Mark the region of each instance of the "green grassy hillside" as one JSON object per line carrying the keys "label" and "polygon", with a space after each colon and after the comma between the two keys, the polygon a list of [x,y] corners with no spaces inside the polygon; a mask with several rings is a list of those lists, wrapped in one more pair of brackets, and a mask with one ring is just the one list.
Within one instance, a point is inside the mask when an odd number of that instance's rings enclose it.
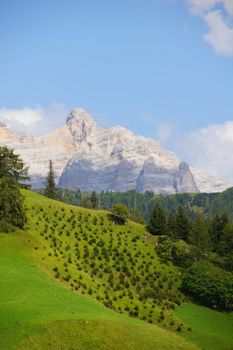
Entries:
{"label": "green grassy hillside", "polygon": [[155,250],[155,237],[149,237],[142,225],[130,222],[123,226],[119,225],[114,225],[108,220],[106,212],[83,209],[66,205],[56,201],[52,201],[31,192],[27,192],[27,205],[30,209],[28,213],[28,242],[32,248],[34,261],[42,269],[71,289],[90,296],[110,308],[124,314],[136,317],[151,323],[158,323],[163,326],[175,329],[180,326],[176,319],[172,315],[172,311],[182,298],[178,290],[179,282],[179,273],[176,268],[160,263]]}
{"label": "green grassy hillside", "polygon": [[203,349],[208,350],[233,350],[233,313],[226,313],[220,312],[201,306],[189,303],[184,303],[176,309],[175,313],[183,322],[187,324],[192,328],[192,332],[187,332],[183,333],[184,337],[189,340],[193,342],[199,346]]}
{"label": "green grassy hillside", "polygon": [[[152,238],[144,238],[144,231],[142,226],[130,223],[123,227],[113,226],[108,222],[106,214],[70,207],[25,191],[28,214],[27,230],[8,234],[0,233],[0,349],[40,350],[53,349],[168,349],[194,350],[198,348],[176,334],[149,323],[158,322],[163,325],[176,326],[178,320],[172,318],[170,310],[180,298],[176,287],[178,283],[177,272],[173,267],[166,267],[160,264],[155,253],[154,244]],[[117,313],[101,304],[104,304],[126,315]],[[134,316],[144,318],[147,322],[141,321]],[[156,294],[152,295],[152,289],[156,289]],[[135,317],[128,317],[127,313]],[[152,277],[156,276],[155,283]],[[128,276],[123,278],[122,274]]]}

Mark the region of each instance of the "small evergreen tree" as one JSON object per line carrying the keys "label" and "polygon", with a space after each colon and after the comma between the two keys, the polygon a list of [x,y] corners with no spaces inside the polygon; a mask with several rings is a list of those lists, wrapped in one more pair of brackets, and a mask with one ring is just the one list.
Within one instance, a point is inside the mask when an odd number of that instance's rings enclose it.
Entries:
{"label": "small evergreen tree", "polygon": [[181,239],[187,242],[189,234],[190,234],[191,224],[184,210],[181,206],[179,206],[176,215],[176,219],[175,234],[175,238],[177,239]]}
{"label": "small evergreen tree", "polygon": [[55,174],[53,168],[53,164],[51,160],[49,162],[49,170],[46,183],[46,186],[44,194],[49,198],[54,199],[56,198],[55,187]]}
{"label": "small evergreen tree", "polygon": [[81,207],[86,208],[88,208],[88,194],[84,192],[82,192],[81,195]]}
{"label": "small evergreen tree", "polygon": [[154,208],[151,214],[151,216],[149,222],[147,226],[148,231],[153,235],[166,235],[166,217],[164,209],[161,205],[157,203]]}
{"label": "small evergreen tree", "polygon": [[167,230],[167,235],[172,239],[176,238],[175,237],[176,227],[176,216],[174,214],[170,214],[168,217],[167,222],[167,227],[166,232]]}
{"label": "small evergreen tree", "polygon": [[95,209],[97,208],[98,199],[96,191],[92,191],[91,196],[91,198],[92,208]]}

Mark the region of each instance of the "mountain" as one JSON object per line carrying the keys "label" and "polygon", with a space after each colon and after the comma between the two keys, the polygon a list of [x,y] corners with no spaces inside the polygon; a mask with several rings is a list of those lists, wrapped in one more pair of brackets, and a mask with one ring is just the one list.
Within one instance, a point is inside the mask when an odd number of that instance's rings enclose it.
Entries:
{"label": "mountain", "polygon": [[202,172],[201,170],[191,167],[191,171],[195,179],[196,184],[200,191],[201,192],[209,193],[213,193],[222,192],[231,187],[232,186],[223,179],[209,174],[207,174]]}
{"label": "mountain", "polygon": [[120,126],[105,128],[98,126],[89,114],[81,109],[74,109],[70,113],[64,126],[44,136],[34,137],[11,131],[5,124],[0,123],[0,144],[14,148],[17,153],[21,155],[25,162],[30,168],[30,173],[33,187],[43,187],[48,170],[48,161],[52,159],[56,173],[58,186],[63,188],[74,189],[80,188],[85,191],[97,191],[106,190],[123,192],[133,189],[139,192],[152,191],[157,194],[170,194],[188,192],[217,192],[230,187],[227,183],[213,177],[209,177],[199,171],[192,171],[187,163],[181,162],[175,154],[164,150],[156,140],[136,135],[132,132]]}

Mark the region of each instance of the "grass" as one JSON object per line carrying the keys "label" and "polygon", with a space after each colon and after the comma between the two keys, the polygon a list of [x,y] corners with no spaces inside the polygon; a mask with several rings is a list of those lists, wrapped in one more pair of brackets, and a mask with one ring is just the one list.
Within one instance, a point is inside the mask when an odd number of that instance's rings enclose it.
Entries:
{"label": "grass", "polygon": [[178,272],[174,266],[161,264],[157,256],[155,248],[155,238],[146,236],[143,226],[129,221],[125,226],[114,225],[108,220],[106,212],[90,210],[69,206],[59,202],[50,200],[32,192],[25,192],[27,200],[26,204],[30,209],[28,213],[27,243],[31,248],[31,257],[37,266],[68,288],[89,296],[108,307],[123,314],[139,318],[146,321],[176,330],[181,325],[171,312],[181,300],[181,294],[178,290],[179,282]]}
{"label": "grass", "polygon": [[187,340],[191,341],[197,345],[201,348],[207,350],[233,350],[233,313],[226,313],[220,312],[201,306],[190,303],[184,303],[175,310],[175,315],[180,318],[183,322],[187,324],[192,328],[192,332],[187,332],[181,333]]}
{"label": "grass", "polygon": [[[75,217],[79,213],[87,214],[86,210],[76,209],[54,201],[50,201],[30,192],[26,192],[29,219],[27,231],[8,234],[0,233],[0,349],[37,350],[106,349],[133,349],[148,350],[152,349],[165,350],[194,350],[199,348],[179,336],[175,333],[141,320],[118,313],[104,306],[99,302],[95,301],[96,295],[85,296],[86,290],[83,286],[83,281],[80,289],[76,290],[71,284],[78,270],[77,282],[81,275],[87,285],[89,280],[93,285],[93,292],[101,280],[98,276],[92,279],[89,269],[83,265],[81,271],[69,263],[69,272],[72,277],[72,281],[64,281],[63,277],[55,278],[54,265],[62,266],[69,255],[74,260],[72,249],[63,260],[63,255],[55,255],[52,239],[46,239],[40,235],[45,224],[49,225],[47,236],[52,232],[55,237],[60,231],[59,224],[53,232],[52,223],[58,223],[54,218],[57,211],[66,217],[73,209]],[[135,229],[138,234],[143,234],[143,229],[139,226],[130,223],[125,229]],[[63,235],[63,245],[75,242],[74,236]],[[146,240],[144,243],[136,242],[140,248],[154,252]],[[100,285],[100,295],[104,294],[104,287]],[[117,238],[117,232],[123,228],[113,228]],[[128,249],[130,249],[131,236],[124,244],[129,243]],[[89,219],[98,214],[91,211]],[[151,301],[144,301],[144,306],[148,305]],[[79,251],[84,252],[82,244]],[[99,215],[106,216],[106,212]],[[69,226],[65,231],[71,230]],[[62,226],[64,220],[60,220]],[[162,272],[162,266],[158,265]],[[105,274],[103,280],[107,280]],[[57,220],[60,221],[57,213]]]}

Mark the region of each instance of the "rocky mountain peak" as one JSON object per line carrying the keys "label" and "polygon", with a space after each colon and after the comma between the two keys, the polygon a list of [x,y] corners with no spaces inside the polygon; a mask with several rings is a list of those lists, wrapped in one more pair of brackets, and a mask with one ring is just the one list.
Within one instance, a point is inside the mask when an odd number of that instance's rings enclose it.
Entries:
{"label": "rocky mountain peak", "polygon": [[180,161],[174,153],[165,151],[156,140],[136,135],[127,129],[117,126],[106,128],[98,126],[89,114],[79,107],[71,111],[68,116],[65,125],[45,135],[37,137],[30,137],[18,132],[11,131],[5,124],[0,121],[0,145],[5,145],[15,150],[23,159],[29,170],[33,187],[43,187],[47,175],[49,158],[53,161],[56,178],[59,187],[74,189],[79,188],[84,191],[100,191],[105,190],[122,192],[134,189],[139,192],[152,191],[156,193],[172,194],[182,192],[217,192],[230,186],[222,180],[202,173],[194,169],[190,169],[188,164]]}
{"label": "rocky mountain peak", "polygon": [[90,115],[84,110],[80,108],[76,108],[78,109],[73,109],[68,115],[66,123],[73,137],[75,143],[81,144],[88,136],[90,136],[93,130],[96,129],[97,125],[96,124]]}
{"label": "rocky mountain peak", "polygon": [[72,110],[71,110],[69,114],[68,113],[67,122],[66,120],[67,125],[69,125],[75,123],[82,123],[91,124],[95,124],[94,120],[93,119],[84,109],[80,108],[76,108]]}
{"label": "rocky mountain peak", "polygon": [[7,126],[4,122],[0,121],[0,128],[6,128]]}

